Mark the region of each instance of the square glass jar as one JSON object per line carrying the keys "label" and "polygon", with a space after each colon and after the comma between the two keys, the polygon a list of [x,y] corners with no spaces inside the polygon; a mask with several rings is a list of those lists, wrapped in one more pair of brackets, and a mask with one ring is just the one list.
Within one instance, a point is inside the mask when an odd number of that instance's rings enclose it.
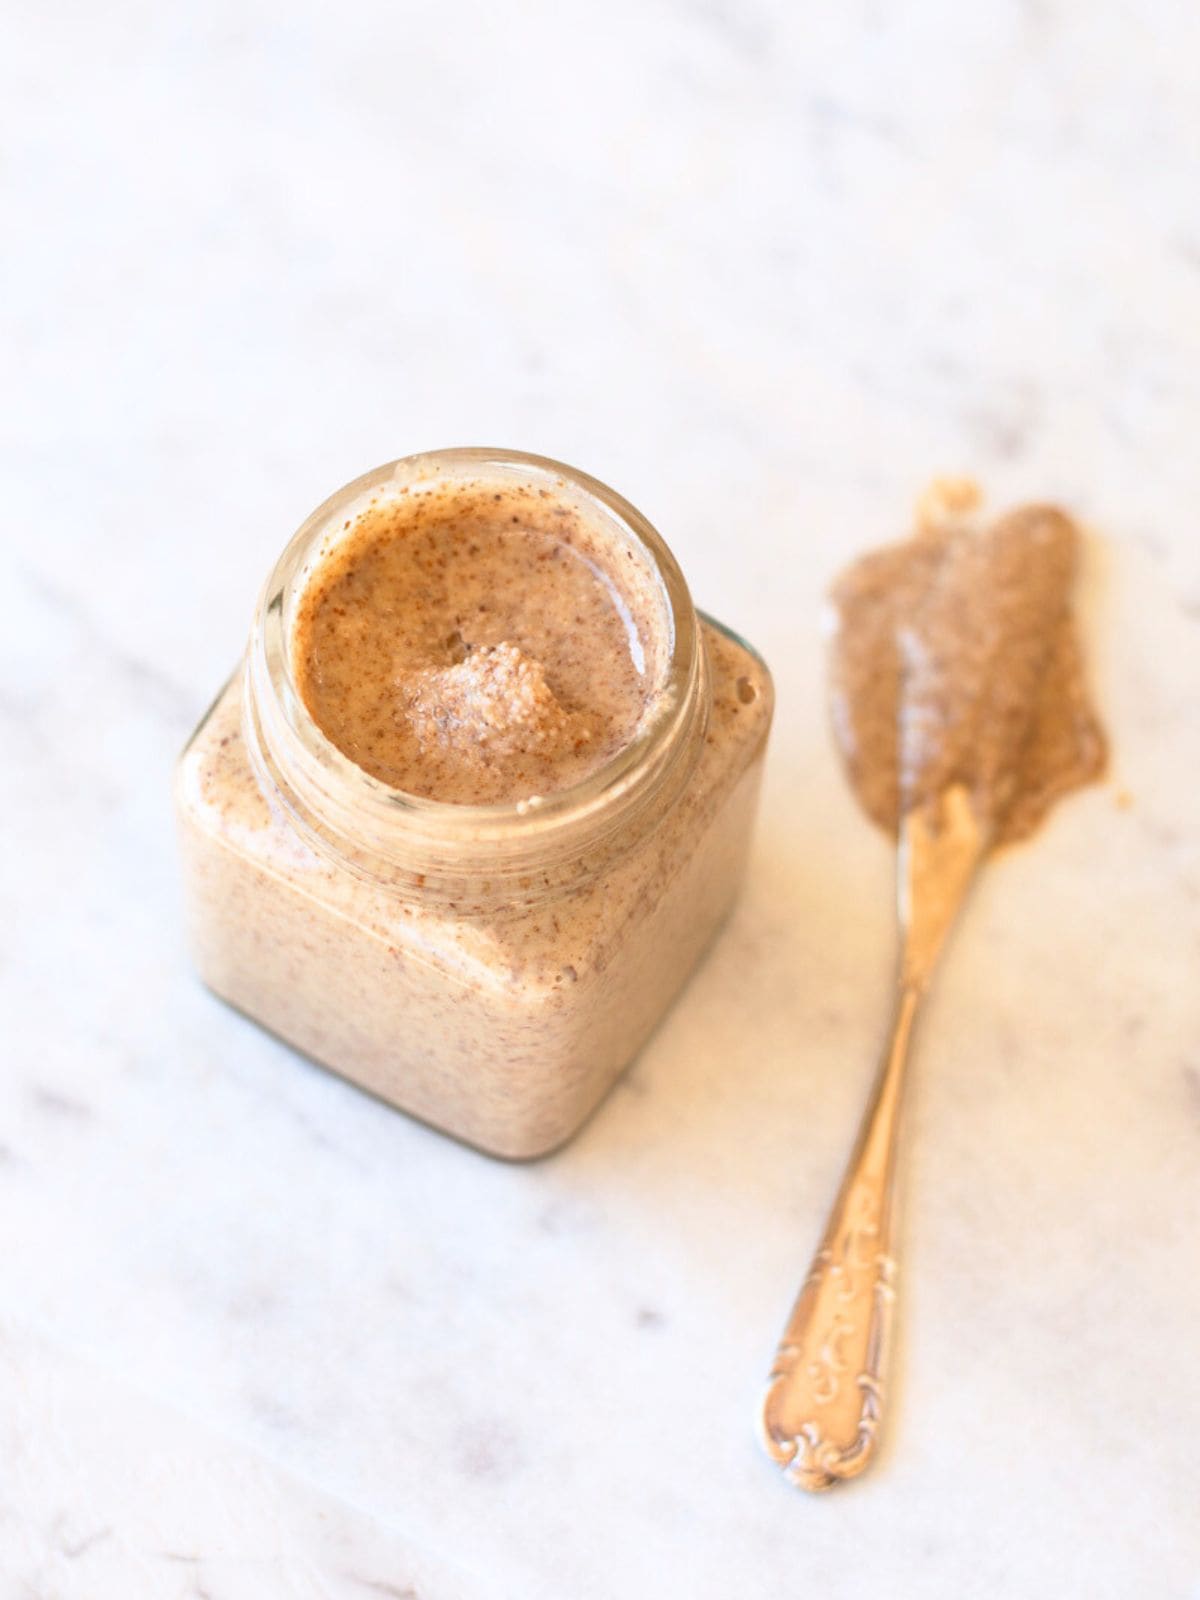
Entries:
{"label": "square glass jar", "polygon": [[[201,976],[218,995],[313,1058],[390,1103],[489,1153],[518,1160],[545,1154],[568,1139],[612,1086],[672,1001],[729,910],[743,876],[773,705],[771,678],[762,660],[736,636],[696,612],[679,568],[658,533],[633,507],[595,479],[547,459],[498,450],[450,450],[391,463],[345,487],[317,509],[292,540],[264,586],[243,665],[219,695],[179,758],[175,787],[190,940]],[[568,502],[651,577],[661,596],[666,628],[652,710],[627,746],[584,781],[544,797],[484,806],[448,804],[390,789],[342,754],[316,727],[297,689],[289,645],[297,598],[332,536],[366,504],[415,486],[452,481],[527,482]]]}

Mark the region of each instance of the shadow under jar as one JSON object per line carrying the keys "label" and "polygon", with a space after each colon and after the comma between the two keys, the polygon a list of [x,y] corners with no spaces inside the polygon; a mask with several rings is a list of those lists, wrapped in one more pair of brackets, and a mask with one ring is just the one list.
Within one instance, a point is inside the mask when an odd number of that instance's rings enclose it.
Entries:
{"label": "shadow under jar", "polygon": [[[244,662],[196,730],[178,764],[175,789],[191,942],[202,977],[217,994],[312,1057],[400,1108],[489,1153],[517,1159],[542,1155],[569,1138],[613,1084],[663,1014],[728,912],[743,875],[774,697],[767,667],[740,639],[696,612],[679,568],[657,532],[632,506],[598,481],[552,460],[500,450],[457,449],[403,459],[356,479],[317,509],[286,547],[263,591]],[[372,521],[412,543],[414,612],[355,610]],[[363,731],[335,727],[325,700],[342,683],[354,694],[371,678],[382,690]],[[555,587],[558,573],[590,584],[620,622],[620,644]],[[613,673],[621,677],[626,723],[603,698]],[[324,624],[342,626],[341,651],[313,641]],[[462,773],[477,772],[486,803],[474,803]]]}

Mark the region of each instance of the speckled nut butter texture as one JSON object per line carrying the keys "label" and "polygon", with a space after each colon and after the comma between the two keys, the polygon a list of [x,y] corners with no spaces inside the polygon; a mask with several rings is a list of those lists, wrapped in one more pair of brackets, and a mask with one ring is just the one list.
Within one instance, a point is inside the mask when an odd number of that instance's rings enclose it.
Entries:
{"label": "speckled nut butter texture", "polygon": [[[176,792],[191,940],[202,976],[218,994],[313,1057],[392,1103],[490,1152],[519,1159],[547,1152],[573,1134],[640,1047],[721,925],[744,873],[773,702],[770,673],[741,640],[696,615],[669,554],[631,506],[561,465],[503,453],[451,452],[394,464],[342,490],[297,533],[266,589],[247,660],[194,734],[179,764]],[[321,735],[292,720],[293,691],[275,689],[283,660],[313,719],[348,760],[325,761]],[[626,762],[633,739],[638,758],[616,785],[605,781],[610,756]],[[389,839],[400,857],[370,865]],[[272,658],[268,623],[287,641]]]}
{"label": "speckled nut butter texture", "polygon": [[421,489],[379,502],[357,518],[313,575],[299,605],[295,626],[294,669],[304,700],[321,730],[358,765],[393,788],[446,802],[486,804],[551,793],[582,780],[631,741],[654,693],[653,670],[662,653],[663,608],[612,544],[605,548],[577,511],[544,487],[518,483],[501,487],[469,482]]}
{"label": "speckled nut butter texture", "polygon": [[833,725],[852,785],[867,814],[891,831],[904,815],[955,783],[964,783],[993,842],[1002,843],[1029,835],[1061,795],[1102,775],[1106,758],[1105,738],[1087,695],[1080,648],[1070,603],[1080,539],[1074,523],[1057,507],[1030,504],[980,527],[973,518],[977,493],[957,481],[927,493],[918,530],[913,539],[865,555],[839,578],[832,592],[836,622],[831,651]]}

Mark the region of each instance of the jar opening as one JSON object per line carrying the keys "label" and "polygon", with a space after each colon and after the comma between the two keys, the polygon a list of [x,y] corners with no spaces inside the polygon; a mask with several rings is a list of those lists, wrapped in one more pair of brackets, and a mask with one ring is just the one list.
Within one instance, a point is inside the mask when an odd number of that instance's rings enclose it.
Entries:
{"label": "jar opening", "polygon": [[[707,678],[695,612],[681,571],[659,534],[634,507],[599,481],[549,458],[493,449],[453,449],[409,457],[383,466],[340,489],[313,512],[287,546],[267,580],[255,619],[247,660],[247,731],[251,752],[295,819],[326,848],[375,875],[418,874],[449,868],[506,875],[577,861],[600,839],[654,820],[678,793],[694,761],[707,712]],[[524,485],[578,510],[582,554],[602,579],[620,613],[647,690],[643,712],[627,742],[580,780],[557,789],[481,804],[442,800],[390,786],[358,765],[322,732],[301,694],[294,646],[297,609],[310,583],[369,509],[406,496],[430,496],[449,487],[493,484]],[[618,559],[637,579],[622,582]]]}

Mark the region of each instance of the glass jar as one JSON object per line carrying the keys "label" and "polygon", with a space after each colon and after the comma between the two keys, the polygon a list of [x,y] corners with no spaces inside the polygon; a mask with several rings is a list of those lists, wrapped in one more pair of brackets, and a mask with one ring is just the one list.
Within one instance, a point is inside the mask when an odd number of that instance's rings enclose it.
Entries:
{"label": "glass jar", "polygon": [[[567,1139],[600,1101],[669,1005],[728,912],[743,873],[773,702],[769,671],[743,641],[695,611],[683,576],[661,537],[634,508],[599,481],[545,458],[495,450],[451,450],[392,462],[342,488],[311,515],[283,552],[262,593],[244,662],[193,734],[178,764],[175,789],[190,937],[201,976],[217,994],[315,1059],[393,1104],[490,1153],[517,1159],[541,1155]],[[626,559],[639,562],[661,595],[664,628],[651,709],[626,747],[583,781],[548,796],[490,805],[449,804],[392,790],[351,761],[321,733],[298,692],[289,645],[298,597],[331,545],[367,505],[418,486],[456,481],[532,484],[572,504]]]}

